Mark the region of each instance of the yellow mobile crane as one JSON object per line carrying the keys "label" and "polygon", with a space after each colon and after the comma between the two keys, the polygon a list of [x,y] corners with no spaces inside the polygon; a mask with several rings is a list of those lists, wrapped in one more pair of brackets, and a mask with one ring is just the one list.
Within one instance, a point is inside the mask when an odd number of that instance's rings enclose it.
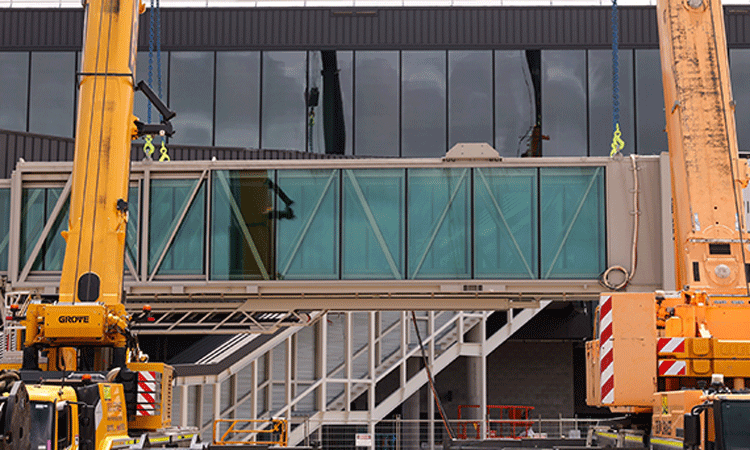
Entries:
{"label": "yellow mobile crane", "polygon": [[587,400],[590,405],[609,407],[613,412],[628,413],[634,422],[642,418],[640,430],[630,427],[623,431],[598,433],[603,442],[623,446],[725,450],[750,447],[750,396],[745,389],[750,371],[750,291],[748,287],[750,251],[740,200],[748,179],[747,164],[739,159],[722,7],[719,0],[658,0],[657,8],[672,186],[676,290],[672,292],[640,293],[606,293],[601,296],[598,311],[598,339],[587,344]]}
{"label": "yellow mobile crane", "polygon": [[[78,74],[79,96],[69,226],[65,233],[66,247],[58,300],[51,302],[32,302],[22,312],[18,305],[11,305],[12,320],[20,321],[26,331],[21,370],[0,374],[0,389],[7,392],[0,399],[0,450],[35,450],[100,450],[125,447],[188,446],[198,447],[196,432],[171,428],[171,409],[173,368],[160,363],[148,363],[129,328],[131,319],[123,306],[123,272],[125,239],[128,216],[128,194],[131,139],[146,134],[172,135],[169,121],[174,115],[143,82],[137,85],[134,80],[139,16],[146,7],[138,0],[86,0],[82,71]],[[164,117],[160,124],[144,124],[133,116],[134,91],[141,89]],[[46,355],[46,363],[40,364],[40,352]]]}

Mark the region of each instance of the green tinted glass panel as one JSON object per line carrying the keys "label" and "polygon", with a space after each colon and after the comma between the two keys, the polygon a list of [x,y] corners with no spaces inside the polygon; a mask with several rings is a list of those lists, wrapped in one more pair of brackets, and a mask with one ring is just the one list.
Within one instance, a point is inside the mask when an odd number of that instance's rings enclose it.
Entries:
{"label": "green tinted glass panel", "polygon": [[213,172],[212,189],[211,239],[211,279],[270,279],[274,273],[273,216],[274,208],[273,171],[258,170],[260,171],[217,171]]}
{"label": "green tinted glass panel", "polygon": [[[136,268],[138,267],[138,232],[140,228],[139,216],[140,190],[139,186],[132,186],[129,188],[128,199],[128,223],[126,235],[126,247],[128,255]],[[128,272],[127,263],[125,266],[125,271]]]}
{"label": "green tinted glass panel", "polygon": [[[39,258],[43,258],[44,261],[43,270],[48,270],[59,271],[62,269],[66,243],[60,232],[68,228],[69,204],[69,198],[65,198],[63,207],[57,217],[54,218],[54,223],[46,240]],[[52,214],[55,206],[59,199],[62,192],[62,188],[52,188],[47,190],[45,223],[52,218]]]}
{"label": "green tinted glass panel", "polygon": [[[149,224],[149,272],[152,273],[165,248],[168,249],[158,269],[158,274],[198,274],[203,272],[203,265],[205,198],[205,183],[202,183],[191,203],[191,196],[200,180],[196,179],[158,179],[151,181]],[[179,229],[170,244],[169,239],[175,228]],[[180,224],[180,219],[187,208],[184,220]]]}
{"label": "green tinted glass panel", "polygon": [[[31,255],[33,249],[41,235],[46,223],[49,220],[63,188],[33,188],[24,190],[22,197],[23,202],[21,224],[20,255],[19,269],[22,270]],[[69,202],[67,198],[63,207],[56,219],[30,270],[61,270],[65,247],[65,242],[60,233],[67,228]]]}
{"label": "green tinted glass panel", "polygon": [[[339,170],[282,170],[278,172],[278,185],[280,189],[276,199],[277,208],[281,211],[278,221],[279,277],[283,279],[299,278],[310,279],[327,279],[338,278],[339,236]],[[284,208],[283,193],[294,203],[290,206],[293,212],[293,217],[283,213]]]}
{"label": "green tinted glass panel", "polygon": [[404,279],[404,244],[405,211],[404,207],[405,181],[405,170],[347,170],[343,171],[343,255],[342,274],[343,278]]}
{"label": "green tinted glass panel", "polygon": [[408,278],[465,278],[470,276],[469,250],[470,246],[469,219],[469,192],[470,168],[459,169],[416,169],[408,171]]}
{"label": "green tinted glass panel", "polygon": [[[20,261],[19,270],[22,270],[29,258],[35,244],[41,235],[42,230],[45,222],[45,188],[32,188],[30,189],[24,189],[22,196],[22,208],[20,246]],[[41,268],[34,264],[34,269]]]}
{"label": "green tinted glass panel", "polygon": [[566,167],[564,168],[540,168],[541,240],[541,278],[597,278],[605,267],[604,167]]}
{"label": "green tinted glass panel", "polygon": [[475,207],[474,238],[475,278],[538,278],[537,223],[537,168],[476,168],[474,177]]}
{"label": "green tinted glass panel", "polygon": [[0,271],[8,271],[8,256],[9,236],[10,214],[10,189],[0,189]]}

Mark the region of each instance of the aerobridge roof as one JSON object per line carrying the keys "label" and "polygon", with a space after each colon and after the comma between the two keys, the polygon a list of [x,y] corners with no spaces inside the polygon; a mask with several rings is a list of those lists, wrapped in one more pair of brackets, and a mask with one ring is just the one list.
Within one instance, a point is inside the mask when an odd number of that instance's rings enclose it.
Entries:
{"label": "aerobridge roof", "polygon": [[[19,160],[44,162],[67,161],[73,161],[74,149],[74,139],[72,138],[6,130],[0,130],[0,179],[9,179]],[[210,160],[214,158],[218,160],[273,160],[350,159],[356,157],[349,155],[335,155],[278,149],[260,149],[225,147],[197,146],[170,144],[168,152],[171,158],[176,161]],[[133,143],[131,147],[131,161],[142,161],[145,156],[142,149],[142,144]]]}

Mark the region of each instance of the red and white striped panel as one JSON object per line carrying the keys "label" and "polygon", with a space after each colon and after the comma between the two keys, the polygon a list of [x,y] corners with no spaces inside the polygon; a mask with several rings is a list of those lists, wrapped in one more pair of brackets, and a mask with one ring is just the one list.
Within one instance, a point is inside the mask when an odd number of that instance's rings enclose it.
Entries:
{"label": "red and white striped panel", "polygon": [[599,331],[600,353],[600,378],[601,400],[602,404],[612,404],[614,401],[614,369],[613,358],[612,315],[612,296],[602,296],[600,299],[600,316]]}
{"label": "red and white striped panel", "polygon": [[136,414],[139,416],[152,416],[156,414],[157,395],[158,385],[158,374],[153,371],[138,371],[138,377],[137,400],[137,410]]}
{"label": "red and white striped panel", "polygon": [[137,395],[137,403],[140,404],[149,404],[153,405],[157,403],[156,402],[155,396],[151,395],[153,394],[139,392]]}
{"label": "red and white striped panel", "polygon": [[659,360],[658,363],[658,370],[659,376],[671,376],[686,375],[686,362],[677,360]]}
{"label": "red and white striped panel", "polygon": [[679,353],[685,353],[685,338],[658,338],[657,349],[658,354]]}
{"label": "red and white striped panel", "polygon": [[150,371],[139,371],[138,374],[138,392],[152,393],[156,392],[158,383],[157,378],[156,372]]}
{"label": "red and white striped panel", "polygon": [[146,404],[138,404],[137,407],[136,415],[139,416],[151,416],[155,415],[155,409],[154,405]]}

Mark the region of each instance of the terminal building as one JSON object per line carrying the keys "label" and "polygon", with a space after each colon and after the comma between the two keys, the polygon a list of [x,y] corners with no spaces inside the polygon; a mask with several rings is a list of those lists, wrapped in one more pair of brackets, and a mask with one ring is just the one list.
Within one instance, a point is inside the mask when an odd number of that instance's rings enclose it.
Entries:
{"label": "terminal building", "polygon": [[[439,398],[457,430],[472,438],[473,422],[457,422],[459,412],[475,421],[491,405],[529,406],[536,431],[554,433],[571,423],[549,419],[604,417],[608,412],[585,406],[585,341],[592,337],[602,274],[615,265],[613,280],[633,272],[627,291],[674,290],[669,170],[655,8],[643,1],[618,7],[619,50],[612,54],[612,7],[606,2],[427,2],[200,1],[192,3],[167,0],[141,16],[137,78],[147,80],[177,114],[172,121],[177,133],[165,143],[169,161],[161,160],[159,138],[153,156],[145,156],[143,141],[133,143],[125,281],[127,307],[132,311],[151,304],[156,321],[138,325],[142,349],[177,368],[173,424],[200,427],[208,440],[215,418],[285,418],[290,422],[289,445],[319,442],[326,448],[355,448],[354,433],[373,433],[377,448],[434,448],[446,437],[429,386],[421,351],[431,366]],[[55,297],[62,264],[76,112],[76,89],[84,16],[80,4],[0,1],[0,212],[0,267],[6,294],[38,300]],[[750,6],[726,2],[725,9],[740,152],[750,149],[750,36]],[[613,128],[613,95],[617,95],[625,155],[609,158]],[[134,114],[158,122],[138,93]],[[613,94],[613,61],[620,77]],[[6,349],[12,348],[12,333],[6,333]]]}

